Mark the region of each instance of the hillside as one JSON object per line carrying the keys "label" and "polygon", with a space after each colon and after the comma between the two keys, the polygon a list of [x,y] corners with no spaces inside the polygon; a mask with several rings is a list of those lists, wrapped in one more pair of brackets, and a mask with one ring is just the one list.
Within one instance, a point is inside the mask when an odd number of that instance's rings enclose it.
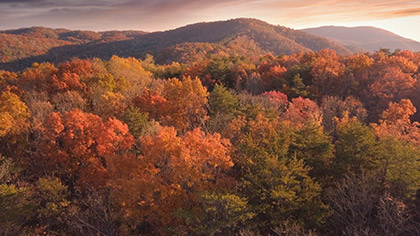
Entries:
{"label": "hillside", "polygon": [[[33,27],[13,30],[0,31],[0,62],[4,63],[23,59],[32,57],[45,55],[49,53],[52,49],[71,45],[96,44],[131,39],[139,35],[145,34],[145,32],[139,31],[108,31],[104,32],[84,31],[73,31],[65,29],[53,29],[42,27]],[[46,57],[47,61],[50,58]]]}
{"label": "hillside", "polygon": [[[46,61],[59,62],[75,57],[84,58],[96,57],[107,59],[114,55],[124,56],[143,57],[147,54],[155,55],[158,63],[169,63],[173,61],[188,62],[213,55],[244,55],[250,57],[268,53],[276,54],[290,54],[301,52],[317,51],[326,48],[335,50],[340,54],[349,55],[351,51],[340,45],[321,37],[284,27],[271,25],[265,22],[253,19],[233,19],[233,20],[194,24],[168,31],[148,33],[133,31],[126,31],[122,32],[116,31],[108,32],[72,31],[61,29],[35,28],[0,32],[0,37],[12,39],[2,42],[10,42],[0,46],[2,62],[0,68],[12,70],[19,70],[33,63]],[[19,43],[25,40],[31,43]],[[19,47],[11,45],[22,45]]]}
{"label": "hillside", "polygon": [[274,54],[279,54],[281,53],[290,54],[303,51],[317,51],[326,48],[330,48],[335,50],[339,53],[346,54],[351,53],[340,45],[331,42],[325,39],[302,32],[280,26],[271,25],[265,22],[253,19],[236,19],[232,20],[207,23],[201,23],[190,25],[173,30],[149,34],[137,39],[139,44],[146,47],[151,51],[187,43],[215,43],[224,46],[228,46],[233,41],[240,39],[254,42],[260,51],[270,52]]}
{"label": "hillside", "polygon": [[420,42],[405,38],[391,32],[379,28],[371,27],[351,27],[325,26],[323,27],[303,29],[302,31],[322,37],[324,37],[341,44],[345,46],[354,52],[360,50],[376,51],[382,48],[388,48],[392,51],[398,49],[405,49],[413,51],[420,51]]}

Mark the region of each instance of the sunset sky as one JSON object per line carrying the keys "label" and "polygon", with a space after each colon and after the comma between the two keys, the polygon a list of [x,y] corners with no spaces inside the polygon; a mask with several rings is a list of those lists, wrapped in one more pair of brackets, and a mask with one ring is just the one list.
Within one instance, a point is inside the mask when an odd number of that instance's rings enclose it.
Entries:
{"label": "sunset sky", "polygon": [[0,0],[0,29],[7,29],[37,26],[101,31],[102,30],[118,30],[131,29],[149,31],[167,30],[188,24],[205,21],[223,20],[241,17],[257,18],[278,25],[282,25],[296,29],[328,25],[357,26],[374,26],[389,30],[400,35],[420,41],[420,0],[301,0],[88,0]]}

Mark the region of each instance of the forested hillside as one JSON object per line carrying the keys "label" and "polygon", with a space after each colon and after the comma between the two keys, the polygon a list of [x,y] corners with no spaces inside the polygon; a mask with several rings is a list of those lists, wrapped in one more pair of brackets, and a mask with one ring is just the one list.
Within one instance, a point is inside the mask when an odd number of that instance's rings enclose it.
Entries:
{"label": "forested hillside", "polygon": [[317,51],[325,48],[336,50],[339,54],[350,55],[351,51],[343,46],[323,38],[299,31],[280,26],[275,26],[256,19],[232,19],[234,20],[194,24],[168,31],[148,33],[133,31],[122,31],[102,32],[58,30],[43,28],[33,28],[0,32],[0,69],[13,70],[21,70],[35,62],[50,62],[57,63],[70,60],[74,57],[87,58],[97,57],[108,61],[114,55],[129,57],[144,58],[147,53],[154,56],[157,63],[166,64],[174,62],[189,63],[214,56],[244,56],[257,58],[261,55],[268,53],[279,54],[291,54],[301,52]]}
{"label": "forested hillside", "polygon": [[[420,235],[420,114],[420,54],[407,51],[389,52],[385,50],[369,54],[339,55],[333,50],[295,52],[291,50],[289,55],[260,55],[259,59],[242,56],[219,55],[211,57],[196,57],[187,64],[177,63],[158,65],[150,54],[143,59],[113,56],[109,59],[73,59],[59,64],[37,63],[20,71],[0,71],[0,235],[320,235]],[[202,42],[181,46],[193,50],[213,46]],[[293,31],[272,26],[281,37]],[[214,35],[214,43],[224,38]],[[168,46],[178,43],[166,41]],[[158,37],[147,33],[148,38]]]}
{"label": "forested hillside", "polygon": [[38,56],[44,55],[49,53],[51,49],[74,45],[80,45],[92,43],[95,44],[131,39],[135,37],[147,33],[140,31],[110,31],[104,32],[82,31],[72,31],[64,29],[53,29],[42,27],[31,27],[33,28],[28,28],[13,30],[0,31],[0,63],[5,63]]}

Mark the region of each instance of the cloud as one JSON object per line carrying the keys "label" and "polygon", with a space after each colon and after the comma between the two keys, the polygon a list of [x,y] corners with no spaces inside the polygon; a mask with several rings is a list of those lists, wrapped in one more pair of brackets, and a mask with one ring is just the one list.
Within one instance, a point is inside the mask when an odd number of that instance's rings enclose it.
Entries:
{"label": "cloud", "polygon": [[[390,13],[392,14],[392,15],[400,17],[415,16],[420,15],[420,8],[414,8],[410,9],[408,9],[398,10]],[[388,14],[385,16],[386,17]]]}
{"label": "cloud", "polygon": [[62,27],[99,30],[110,29],[139,29],[151,31],[172,28],[186,24],[201,21],[208,21],[240,17],[250,17],[263,19],[272,23],[292,26],[308,23],[312,24],[326,22],[330,23],[366,20],[386,19],[409,16],[420,15],[420,8],[418,8],[418,0],[314,0],[310,1],[304,0],[171,0],[77,0],[0,0],[0,19],[2,23],[0,27],[11,28],[30,26],[34,24],[52,27]]}
{"label": "cloud", "polygon": [[43,0],[0,0],[0,3],[15,3],[30,2],[38,2]]}
{"label": "cloud", "polygon": [[291,26],[322,24],[330,24],[349,23],[357,21],[371,21],[396,18],[410,16],[420,16],[418,9],[418,0],[350,0],[315,0],[311,1],[301,0],[285,0],[281,1],[264,1],[259,7],[262,17],[267,20],[269,19],[273,22],[281,24],[287,24]]}

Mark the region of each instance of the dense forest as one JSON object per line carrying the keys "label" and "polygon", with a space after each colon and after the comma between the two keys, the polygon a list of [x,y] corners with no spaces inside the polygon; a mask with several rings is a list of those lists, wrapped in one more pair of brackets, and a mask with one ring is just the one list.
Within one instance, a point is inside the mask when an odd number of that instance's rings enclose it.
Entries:
{"label": "dense forest", "polygon": [[21,71],[0,71],[0,235],[237,235],[242,236],[277,235],[420,235],[420,112],[420,52],[381,50],[374,53],[342,55],[328,49],[315,52],[308,51],[289,55],[252,57],[221,55],[199,58],[189,63],[156,64],[150,55],[140,59],[114,56],[107,60],[96,58],[71,60],[57,64],[37,63]]}

